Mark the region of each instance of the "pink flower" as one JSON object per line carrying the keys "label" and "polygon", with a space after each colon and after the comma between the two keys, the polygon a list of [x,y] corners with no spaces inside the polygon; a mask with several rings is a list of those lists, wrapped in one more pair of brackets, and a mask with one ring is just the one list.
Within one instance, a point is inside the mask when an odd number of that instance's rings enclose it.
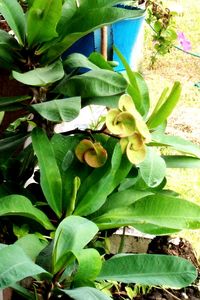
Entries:
{"label": "pink flower", "polygon": [[179,42],[183,48],[184,51],[190,51],[191,49],[191,45],[190,41],[186,38],[183,32],[178,32],[178,38]]}

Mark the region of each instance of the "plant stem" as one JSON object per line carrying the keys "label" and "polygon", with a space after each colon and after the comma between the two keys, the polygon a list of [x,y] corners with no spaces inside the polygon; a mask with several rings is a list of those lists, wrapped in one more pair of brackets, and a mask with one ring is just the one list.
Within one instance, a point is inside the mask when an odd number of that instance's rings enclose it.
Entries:
{"label": "plant stem", "polygon": [[123,232],[121,238],[119,247],[118,252],[118,253],[122,253],[123,251],[125,239],[125,235],[126,227],[123,227]]}
{"label": "plant stem", "polygon": [[110,133],[105,131],[105,128],[103,128],[100,130],[95,130],[87,129],[83,130],[76,128],[76,129],[65,132],[61,132],[62,135],[66,136],[76,134],[85,134],[91,136],[93,134],[101,134],[101,133],[109,136],[114,138],[121,139],[118,136],[111,134]]}

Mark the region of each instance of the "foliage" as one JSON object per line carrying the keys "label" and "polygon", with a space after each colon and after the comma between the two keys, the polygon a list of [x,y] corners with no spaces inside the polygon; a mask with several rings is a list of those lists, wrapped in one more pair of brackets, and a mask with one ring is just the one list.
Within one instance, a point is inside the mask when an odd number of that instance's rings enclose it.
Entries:
{"label": "foliage", "polygon": [[[181,164],[199,166],[200,148],[178,137],[171,137],[165,134],[166,122],[180,96],[181,88],[179,82],[175,83],[170,92],[167,88],[161,95],[153,111],[149,112],[150,100],[147,84],[140,74],[132,71],[120,52],[116,50],[126,69],[126,77],[113,71],[111,65],[99,54],[93,54],[88,58],[75,53],[64,59],[62,53],[81,37],[98,27],[128,17],[136,17],[144,12],[128,11],[112,6],[120,1],[113,0],[109,2],[102,0],[97,1],[81,0],[79,6],[77,1],[53,1],[30,0],[21,6],[17,1],[12,1],[16,9],[11,8],[11,0],[0,1],[0,11],[15,34],[15,38],[4,31],[0,32],[3,41],[0,45],[0,66],[7,69],[20,86],[26,86],[28,93],[18,96],[0,98],[0,109],[9,117],[10,111],[21,112],[8,127],[4,128],[4,117],[2,121],[2,135],[0,141],[0,173],[1,177],[0,194],[0,210],[1,222],[5,226],[14,224],[15,239],[8,241],[12,245],[0,244],[0,288],[12,287],[26,299],[57,299],[64,295],[77,299],[112,299],[96,288],[97,283],[112,280],[127,283],[182,287],[189,285],[197,276],[195,267],[189,262],[177,257],[153,255],[116,255],[107,261],[102,241],[116,228],[131,225],[143,232],[157,234],[169,234],[186,228],[195,229],[200,227],[199,206],[174,196],[173,192],[164,189],[166,182],[165,175],[168,164],[176,163],[176,157],[161,157],[157,149],[164,144],[188,155],[181,156]],[[104,104],[108,110],[104,124],[98,129],[76,129],[58,134],[54,132],[55,125],[63,121],[68,122],[76,118],[82,108],[90,104]],[[25,288],[18,283],[26,277],[32,277],[31,285]],[[83,67],[89,70],[85,73],[79,72]]]}

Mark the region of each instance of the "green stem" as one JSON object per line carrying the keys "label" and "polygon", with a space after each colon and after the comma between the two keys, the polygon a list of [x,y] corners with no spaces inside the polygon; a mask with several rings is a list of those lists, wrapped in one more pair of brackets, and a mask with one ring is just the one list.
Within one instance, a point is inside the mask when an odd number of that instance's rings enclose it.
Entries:
{"label": "green stem", "polygon": [[118,253],[122,253],[124,248],[125,239],[125,235],[126,227],[123,227],[123,231],[120,242],[119,249],[118,248]]}

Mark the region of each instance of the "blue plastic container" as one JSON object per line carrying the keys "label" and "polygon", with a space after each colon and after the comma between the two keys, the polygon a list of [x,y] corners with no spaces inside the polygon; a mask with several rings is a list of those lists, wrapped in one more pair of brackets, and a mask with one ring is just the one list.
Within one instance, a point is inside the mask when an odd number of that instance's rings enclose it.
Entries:
{"label": "blue plastic container", "polygon": [[[114,68],[117,71],[123,71],[124,67],[121,62],[116,53],[113,53],[113,44],[117,47],[126,59],[131,67],[135,68],[137,64],[137,51],[141,46],[142,41],[140,38],[140,33],[142,30],[145,16],[143,16],[133,19],[128,19],[120,21],[108,26],[108,59],[113,60],[118,62],[118,66]],[[64,57],[72,53],[78,52],[88,57],[93,51],[101,52],[101,33],[100,29],[87,35],[82,38],[76,42],[65,52]],[[126,9],[139,9],[128,6],[118,5],[116,6],[122,7]]]}

